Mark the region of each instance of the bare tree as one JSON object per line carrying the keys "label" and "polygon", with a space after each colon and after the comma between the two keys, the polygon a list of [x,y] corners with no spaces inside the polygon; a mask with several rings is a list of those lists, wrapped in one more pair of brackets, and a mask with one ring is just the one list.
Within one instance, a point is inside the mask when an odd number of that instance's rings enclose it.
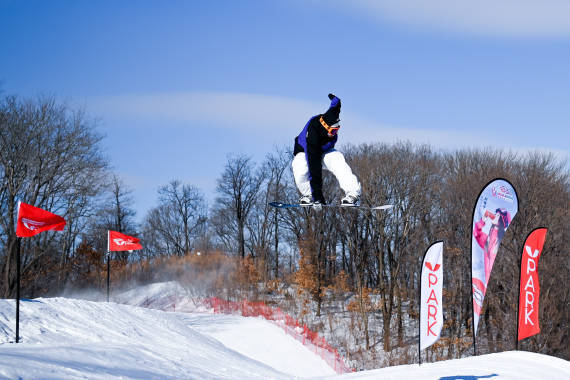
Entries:
{"label": "bare tree", "polygon": [[218,195],[217,202],[218,206],[214,209],[216,214],[220,214],[231,215],[232,220],[230,225],[226,227],[231,228],[238,245],[238,253],[240,257],[245,258],[245,236],[246,222],[249,215],[256,202],[260,187],[263,181],[263,176],[255,170],[254,166],[250,158],[244,155],[229,157],[222,175],[218,180],[217,189]]}
{"label": "bare tree", "polygon": [[[270,199],[273,201],[277,201],[285,197],[286,186],[283,182],[287,180],[287,169],[291,163],[289,157],[293,154],[289,151],[284,149],[277,149],[275,153],[269,154],[266,158],[266,164],[263,165],[268,167],[270,171],[270,175],[267,187],[267,193],[271,194]],[[277,209],[273,209],[274,245],[274,253],[275,257],[274,266],[274,277],[279,278],[279,238],[280,234],[279,221],[279,213]]]}
{"label": "bare tree", "polygon": [[[107,231],[110,230],[118,231],[130,235],[136,235],[138,232],[138,226],[134,219],[136,214],[132,192],[116,174],[113,174],[110,181],[108,181],[104,184],[105,194],[97,205],[98,209],[94,215],[94,217],[89,219],[89,225],[83,230],[88,230],[82,235],[83,250],[88,251],[92,249],[100,253],[102,258],[107,249]],[[124,265],[133,255],[127,252],[114,252]]]}
{"label": "bare tree", "polygon": [[[7,297],[12,294],[15,286],[16,238],[14,229],[16,204],[18,200],[58,213],[68,219],[68,226],[63,234],[48,233],[36,238],[24,240],[22,250],[23,276],[30,271],[47,267],[48,260],[61,270],[65,265],[79,233],[84,226],[86,218],[93,212],[94,200],[101,190],[103,170],[107,167],[98,147],[102,138],[93,130],[94,124],[86,118],[82,110],[73,110],[50,97],[22,101],[14,97],[5,97],[0,104],[0,162],[1,172],[0,197],[3,258],[2,263],[2,282],[3,294]],[[55,275],[59,282],[65,278]]]}
{"label": "bare tree", "polygon": [[285,178],[290,162],[289,157],[291,153],[283,149],[276,148],[274,152],[267,155],[260,169],[259,174],[263,180],[254,206],[246,223],[246,227],[249,238],[246,242],[246,246],[258,257],[262,258],[265,266],[264,271],[265,278],[269,278],[269,272],[272,267],[274,276],[277,279],[279,272],[279,210],[268,206],[269,202],[281,199],[285,196]]}
{"label": "bare tree", "polygon": [[183,256],[189,254],[193,248],[193,243],[204,231],[207,219],[206,208],[202,194],[197,187],[182,184],[179,180],[174,180],[159,189],[159,200],[160,204],[149,212],[145,220],[145,235],[148,239],[150,246],[164,254]]}
{"label": "bare tree", "polygon": [[106,211],[109,224],[116,230],[127,234],[136,231],[136,226],[134,220],[136,213],[133,207],[134,203],[132,195],[132,190],[126,187],[122,180],[116,175],[113,175],[110,185],[110,197],[107,203],[108,207]]}

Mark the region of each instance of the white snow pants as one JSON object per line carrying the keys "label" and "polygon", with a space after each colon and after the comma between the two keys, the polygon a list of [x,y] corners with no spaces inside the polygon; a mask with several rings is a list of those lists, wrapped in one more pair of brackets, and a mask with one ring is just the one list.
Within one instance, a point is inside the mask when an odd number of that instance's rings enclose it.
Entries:
{"label": "white snow pants", "polygon": [[[337,178],[339,185],[346,195],[360,196],[361,192],[361,186],[356,176],[353,174],[351,169],[346,162],[342,153],[333,149],[323,155],[323,161],[322,159],[323,168],[331,172]],[[292,164],[293,175],[298,189],[303,196],[311,196],[311,188],[309,178],[309,171],[305,152],[300,152],[295,155]]]}

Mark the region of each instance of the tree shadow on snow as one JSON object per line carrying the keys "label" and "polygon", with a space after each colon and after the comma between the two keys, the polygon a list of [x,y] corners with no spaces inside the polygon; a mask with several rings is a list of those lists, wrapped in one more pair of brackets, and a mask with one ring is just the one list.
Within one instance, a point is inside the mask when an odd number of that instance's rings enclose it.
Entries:
{"label": "tree shadow on snow", "polygon": [[466,375],[462,375],[450,376],[442,377],[438,380],[476,380],[489,378],[494,377],[499,375],[497,374],[490,374],[492,375],[476,376]]}

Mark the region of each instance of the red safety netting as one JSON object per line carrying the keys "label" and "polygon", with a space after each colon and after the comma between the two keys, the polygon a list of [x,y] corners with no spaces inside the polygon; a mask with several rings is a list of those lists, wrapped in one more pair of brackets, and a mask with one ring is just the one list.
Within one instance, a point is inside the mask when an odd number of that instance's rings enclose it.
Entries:
{"label": "red safety netting", "polygon": [[309,329],[306,324],[300,324],[299,321],[286,314],[279,308],[270,307],[261,302],[251,302],[244,300],[240,302],[228,301],[214,297],[205,300],[205,304],[209,307],[213,309],[214,313],[225,314],[236,314],[248,317],[261,317],[278,325],[289,335],[293,337],[304,345],[310,348],[314,353],[318,355],[339,374],[354,372],[354,370],[345,364],[343,357],[338,352],[338,350],[329,345],[324,338]]}

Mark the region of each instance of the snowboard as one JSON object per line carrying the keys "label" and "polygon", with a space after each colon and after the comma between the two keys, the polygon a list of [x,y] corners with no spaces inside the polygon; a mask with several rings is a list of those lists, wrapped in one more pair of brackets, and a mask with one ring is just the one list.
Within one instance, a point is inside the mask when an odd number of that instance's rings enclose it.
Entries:
{"label": "snowboard", "polygon": [[[385,205],[374,206],[352,205],[330,204],[325,204],[321,207],[342,208],[350,208],[370,210],[385,210],[393,207],[394,206],[389,204]],[[275,201],[273,202],[269,202],[269,205],[273,207],[282,209],[293,208],[312,208],[312,205],[303,205],[295,203],[293,204]]]}

